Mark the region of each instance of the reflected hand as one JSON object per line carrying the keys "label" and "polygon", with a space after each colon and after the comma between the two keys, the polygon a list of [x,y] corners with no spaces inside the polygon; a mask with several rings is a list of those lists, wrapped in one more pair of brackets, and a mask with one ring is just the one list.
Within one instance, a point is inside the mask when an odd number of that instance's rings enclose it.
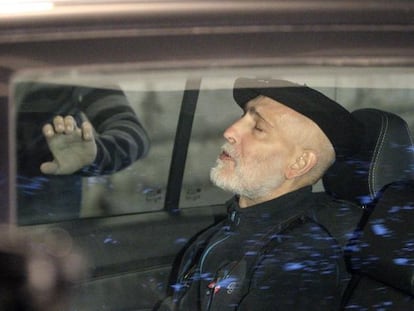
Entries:
{"label": "reflected hand", "polygon": [[86,279],[87,265],[85,258],[76,248],[70,235],[65,231],[59,228],[50,228],[46,231],[29,232],[13,226],[0,225],[0,310],[45,311],[69,310],[69,305],[72,298],[71,288],[80,281]]}
{"label": "reflected hand", "polygon": [[47,141],[50,150],[53,155],[53,161],[42,163],[40,167],[41,172],[45,174],[62,175],[73,173],[88,165],[92,164],[96,157],[97,153],[97,148],[94,136],[94,132],[92,124],[88,121],[84,121],[79,129],[73,116],[56,116],[52,122],[43,126],[43,134]]}

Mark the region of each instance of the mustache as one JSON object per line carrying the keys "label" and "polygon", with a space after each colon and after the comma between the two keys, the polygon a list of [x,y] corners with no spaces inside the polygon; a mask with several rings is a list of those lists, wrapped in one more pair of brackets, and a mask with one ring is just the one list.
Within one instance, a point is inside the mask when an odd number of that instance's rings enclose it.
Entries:
{"label": "mustache", "polygon": [[239,155],[238,153],[233,146],[229,143],[226,143],[221,146],[221,152],[226,154],[230,157],[236,160],[238,159]]}

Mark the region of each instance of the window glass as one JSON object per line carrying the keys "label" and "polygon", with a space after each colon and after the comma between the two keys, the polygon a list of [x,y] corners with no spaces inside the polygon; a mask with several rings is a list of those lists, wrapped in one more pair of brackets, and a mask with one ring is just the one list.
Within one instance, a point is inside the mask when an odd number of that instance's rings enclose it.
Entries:
{"label": "window glass", "polygon": [[[201,77],[201,85],[194,118],[178,208],[188,208],[223,204],[231,195],[213,186],[209,179],[209,172],[224,142],[223,131],[243,113],[232,98],[232,89],[235,79],[242,76],[251,77],[285,79],[315,88],[337,101],[351,111],[362,108],[373,107],[396,113],[407,121],[410,128],[414,130],[414,71],[408,68],[372,68],[280,66],[234,68],[230,67],[197,69],[144,70],[132,66],[128,68],[78,68],[20,72],[14,78],[12,88],[17,109],[17,118],[18,208],[17,215],[19,224],[51,222],[82,217],[92,217],[156,211],[164,208],[168,178],[179,116],[186,83],[192,77]],[[94,124],[98,137],[101,129],[120,122],[121,126],[117,130],[119,140],[113,138],[111,131],[104,133],[112,146],[107,153],[110,167],[100,171],[95,167],[82,168],[74,174],[67,174],[63,177],[39,173],[39,161],[45,150],[37,152],[37,139],[42,139],[41,129],[43,125],[33,121],[40,117],[50,121],[57,111],[61,116],[72,112],[62,109],[68,105],[68,98],[79,99],[91,98],[100,99],[96,115],[92,112],[91,120],[100,121]],[[130,107],[148,139],[148,151],[140,157],[127,160],[137,152],[128,142],[122,129],[129,131],[123,120],[129,118],[122,109],[112,107],[118,100],[101,100],[99,93],[91,97],[88,92],[121,90],[124,104]],[[54,91],[38,92],[39,87],[46,84],[54,84]],[[318,184],[314,191],[323,190],[322,186]],[[75,113],[80,122],[85,117]],[[35,195],[39,195],[39,204],[36,203]],[[77,89],[74,95],[67,90]],[[53,183],[53,191],[48,184]]]}
{"label": "window glass", "polygon": [[[350,111],[363,108],[376,108],[395,113],[405,120],[413,133],[414,127],[414,73],[412,69],[398,68],[366,68],[314,67],[268,67],[266,68],[249,68],[228,70],[224,69],[203,73],[203,77],[188,155],[181,196],[180,207],[185,208],[208,205],[223,204],[231,195],[213,186],[209,180],[209,172],[219,152],[220,147],[224,142],[223,133],[225,129],[241,115],[241,111],[232,98],[232,87],[236,78],[242,76],[280,79],[284,79],[313,87],[338,102]],[[322,191],[323,187],[321,182],[314,186],[314,191]]]}
{"label": "window glass", "polygon": [[235,76],[217,76],[209,77],[207,74],[202,80],[196,113],[195,112],[194,121],[191,139],[189,147],[180,200],[180,206],[182,208],[208,205],[223,204],[231,195],[214,186],[210,181],[209,176],[210,169],[214,164],[219,152],[220,146],[224,143],[223,132],[226,127],[240,117],[242,113],[233,103],[232,94],[232,86]]}
{"label": "window glass", "polygon": [[[17,109],[16,118],[17,146],[17,221],[21,224],[45,223],[78,218],[114,215],[161,210],[164,206],[164,202],[169,169],[175,134],[185,82],[185,78],[175,75],[173,80],[168,77],[151,74],[139,74],[128,72],[102,73],[98,71],[62,71],[56,72],[26,72],[16,76],[13,85],[13,91]],[[78,126],[87,119],[91,122],[95,130],[95,135],[104,143],[97,142],[99,163],[84,167],[74,172],[55,175],[41,172],[40,165],[46,161],[52,161],[51,149],[42,133],[42,126],[47,123],[54,125],[53,120],[56,115],[64,116],[73,115]],[[76,146],[63,151],[63,156],[68,155],[70,159],[76,151]],[[105,149],[103,156],[100,149]]]}

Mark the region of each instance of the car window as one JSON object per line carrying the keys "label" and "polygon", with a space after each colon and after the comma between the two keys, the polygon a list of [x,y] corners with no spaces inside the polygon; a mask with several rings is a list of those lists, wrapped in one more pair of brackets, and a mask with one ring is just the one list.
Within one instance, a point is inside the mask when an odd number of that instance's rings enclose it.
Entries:
{"label": "car window", "polygon": [[[396,113],[406,121],[412,133],[414,129],[414,91],[412,87],[414,80],[412,69],[394,68],[334,68],[308,67],[304,68],[296,67],[269,67],[267,68],[250,68],[235,70],[225,70],[217,71],[213,74],[205,72],[199,97],[187,159],[180,204],[180,208],[219,204],[225,202],[231,195],[212,185],[209,181],[209,169],[213,165],[218,154],[220,146],[224,143],[223,133],[226,128],[239,117],[242,113],[232,98],[232,84],[238,76],[249,76],[291,80],[295,82],[309,85],[335,100],[351,111],[363,108],[377,108]],[[314,186],[314,191],[323,191],[322,182]]]}
{"label": "car window", "polygon": [[[22,224],[46,223],[82,217],[91,217],[153,211],[163,209],[170,162],[177,123],[185,82],[184,78],[174,77],[174,84],[164,77],[154,79],[150,76],[140,77],[123,72],[113,73],[109,75],[98,73],[94,70],[85,72],[67,71],[63,70],[58,72],[33,72],[16,75],[13,84],[14,101],[16,105],[17,159],[17,221]],[[145,155],[118,170],[94,174],[78,173],[63,176],[54,176],[42,174],[39,169],[39,163],[33,160],[33,155],[40,156],[36,149],[40,146],[35,139],[42,140],[41,127],[34,122],[46,109],[49,120],[55,115],[63,115],[67,113],[61,109],[69,99],[67,93],[69,88],[74,89],[84,88],[94,90],[121,90],[148,137],[148,150]],[[123,118],[122,114],[115,108],[106,107],[109,114],[113,115],[111,122],[117,122],[117,118]],[[113,150],[122,147],[113,142],[110,152],[111,161],[118,161]],[[126,146],[122,149],[126,157],[135,151]],[[45,85],[53,85],[53,91],[43,89]],[[24,152],[31,149],[30,157],[25,157]],[[102,123],[103,116],[93,116]],[[76,183],[80,183],[77,188],[72,186]],[[102,101],[102,106],[109,104]],[[111,135],[110,128],[106,135]],[[73,192],[80,191],[79,195]],[[120,145],[124,142],[119,140]]]}
{"label": "car window", "polygon": [[231,90],[234,79],[229,77],[218,83],[217,78],[207,78],[203,79],[199,96],[188,153],[180,199],[180,207],[185,208],[209,205],[222,204],[227,200],[231,194],[225,192],[211,183],[209,177],[209,171],[216,159],[219,152],[220,147],[224,142],[222,134],[224,129],[241,115],[241,111],[233,103]]}
{"label": "car window", "polygon": [[[176,132],[187,81],[195,76],[201,79],[192,126],[188,152],[186,157],[179,203],[177,209],[223,204],[231,195],[213,186],[209,179],[209,171],[215,160],[224,141],[222,134],[226,127],[236,120],[242,113],[232,98],[232,87],[235,79],[240,76],[285,79],[311,86],[337,101],[351,111],[367,107],[373,107],[396,113],[405,119],[413,132],[414,126],[414,90],[414,71],[408,68],[362,67],[363,68],[278,66],[234,68],[230,66],[217,69],[202,68],[191,70],[187,69],[143,70],[132,66],[126,69],[104,67],[100,68],[60,69],[18,72],[14,77],[12,87],[18,115],[27,115],[22,118],[17,117],[17,129],[31,124],[31,116],[40,110],[35,101],[23,103],[29,90],[21,87],[29,82],[35,85],[52,82],[56,85],[111,89],[120,89],[123,93],[149,138],[149,149],[146,155],[116,172],[97,174],[93,176],[81,176],[79,209],[74,212],[59,205],[48,195],[42,198],[41,206],[36,206],[31,200],[25,201],[18,194],[18,223],[25,224],[51,222],[82,217],[100,217],[162,210],[165,206],[170,171],[180,168],[170,167],[176,138]],[[44,176],[30,177],[18,175],[18,192],[30,196],[32,192],[43,191],[45,181]],[[70,188],[67,184],[77,182],[73,179],[59,186],[55,197],[63,198]],[[322,185],[317,184],[314,191],[323,190]]]}

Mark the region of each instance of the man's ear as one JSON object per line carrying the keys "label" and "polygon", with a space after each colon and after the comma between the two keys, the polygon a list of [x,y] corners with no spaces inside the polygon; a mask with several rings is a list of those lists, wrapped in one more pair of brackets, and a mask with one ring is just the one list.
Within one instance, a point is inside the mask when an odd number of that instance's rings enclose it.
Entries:
{"label": "man's ear", "polygon": [[317,164],[318,158],[316,153],[312,150],[305,150],[307,151],[303,152],[301,156],[297,158],[293,164],[288,167],[285,173],[285,177],[288,179],[291,179],[302,176],[308,172]]}

